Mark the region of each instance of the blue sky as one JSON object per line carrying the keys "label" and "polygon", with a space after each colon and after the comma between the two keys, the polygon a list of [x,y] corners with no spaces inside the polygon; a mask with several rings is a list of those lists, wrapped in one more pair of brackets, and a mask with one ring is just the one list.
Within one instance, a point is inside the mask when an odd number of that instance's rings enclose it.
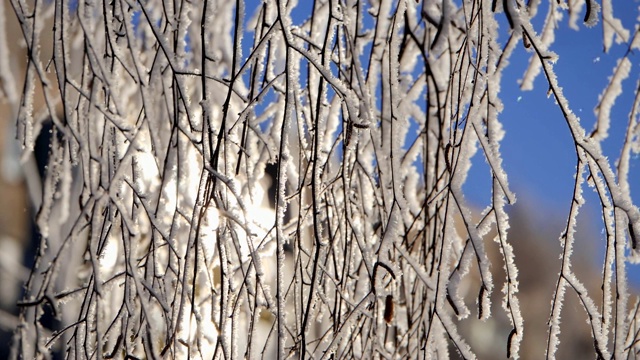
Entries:
{"label": "blue sky", "polygon": [[[546,96],[548,86],[544,76],[538,76],[533,91],[521,91],[518,82],[526,69],[531,54],[519,45],[503,75],[501,98],[505,108],[499,116],[506,133],[501,145],[504,167],[509,177],[511,187],[524,202],[526,198],[534,199],[538,204],[566,212],[572,195],[576,156],[568,128],[554,99]],[[569,29],[568,17],[565,13],[556,33],[556,40],[550,48],[560,56],[555,68],[558,78],[572,109],[579,116],[586,131],[592,131],[595,118],[593,110],[597,104],[599,95],[606,85],[618,58],[627,50],[627,44],[615,44],[608,54],[603,52],[601,21],[596,27],[588,28],[579,21],[580,31]],[[614,161],[619,157],[621,144],[624,138],[635,87],[640,73],[640,54],[631,56],[633,64],[630,76],[623,84],[624,92],[618,99],[612,111],[612,120],[609,138],[602,145],[607,156]],[[479,207],[488,204],[491,196],[489,171],[479,151],[465,187],[465,195]],[[640,4],[640,0],[614,1],[614,15],[621,19],[626,28],[633,32]],[[313,1],[300,0],[293,13],[294,21],[302,21],[310,15]],[[630,182],[634,199],[640,200],[640,186],[635,186],[633,179],[640,180],[640,160],[635,159],[631,167]],[[536,30],[540,29],[547,12],[547,2],[543,1],[534,22]],[[250,0],[246,3],[247,16],[252,16],[254,10],[261,1],[255,0],[255,7]],[[252,34],[247,34],[243,43],[246,53],[251,45]],[[502,29],[508,28],[505,16],[497,15]],[[506,42],[507,34],[505,29],[499,42]]]}
{"label": "blue sky", "polygon": [[[537,77],[533,91],[521,91],[518,82],[526,69],[531,54],[519,44],[504,73],[501,94],[504,110],[499,116],[506,133],[501,145],[504,167],[509,177],[511,187],[517,194],[519,199],[518,206],[537,207],[542,206],[560,214],[567,214],[573,190],[576,156],[569,130],[553,98],[548,98],[546,94],[548,87],[546,80],[542,75]],[[579,116],[584,127],[588,132],[592,130],[595,119],[594,110],[601,92],[607,84],[617,60],[628,49],[626,44],[615,44],[608,53],[603,53],[601,20],[596,27],[588,28],[579,21],[579,32],[568,27],[568,16],[566,12],[556,32],[556,40],[550,48],[560,56],[555,68],[560,83],[573,111]],[[628,120],[640,68],[640,55],[632,55],[633,68],[628,79],[623,82],[624,93],[618,98],[612,112],[612,119],[609,138],[602,144],[605,154],[614,162],[618,159]],[[478,152],[465,187],[465,193],[469,200],[481,208],[490,203],[491,187],[489,171],[482,154]],[[627,29],[632,33],[638,16],[639,0],[614,1],[614,16],[620,18]],[[640,184],[636,185],[640,179],[640,160],[636,158],[631,166],[630,181],[633,196],[637,204],[640,199]],[[293,12],[294,20],[302,20],[310,15],[313,1],[300,0],[298,6]],[[548,2],[543,1],[534,20],[534,25],[539,32],[547,12]],[[505,15],[497,15],[502,30],[508,28]],[[585,194],[589,202],[597,206],[596,198]],[[504,30],[499,42],[506,41],[508,33]],[[253,8],[249,3],[246,8],[249,13]]]}
{"label": "blue sky", "polygon": [[[508,175],[512,189],[520,195],[520,199],[533,198],[538,204],[548,206],[563,212],[567,212],[572,194],[576,157],[571,137],[562,115],[553,98],[547,98],[546,93],[548,86],[546,80],[541,76],[537,77],[533,91],[520,91],[518,82],[527,67],[529,55],[521,45],[512,57],[510,65],[503,74],[501,97],[505,107],[499,117],[504,127],[506,134],[501,146],[505,169]],[[593,109],[597,105],[599,95],[607,84],[617,60],[627,50],[627,45],[614,45],[607,55],[603,51],[601,25],[591,28],[581,26],[579,32],[569,28],[567,16],[559,23],[560,28],[556,35],[556,41],[550,48],[560,56],[555,68],[558,78],[572,109],[580,118],[583,125],[587,131],[592,130],[595,119]],[[632,54],[633,67],[629,77],[623,84],[624,91],[613,108],[610,136],[603,144],[604,153],[613,161],[618,159],[628,120],[640,68],[640,57]],[[482,159],[476,158],[473,169],[466,187],[469,199],[479,204],[488,204],[488,190],[490,185]],[[618,1],[614,15],[622,20],[627,29],[632,31],[638,15],[639,1]],[[640,188],[636,184],[640,178],[640,166],[637,157],[631,166],[630,181],[633,199],[640,200]],[[543,8],[538,13],[535,23],[540,23],[547,11]]]}

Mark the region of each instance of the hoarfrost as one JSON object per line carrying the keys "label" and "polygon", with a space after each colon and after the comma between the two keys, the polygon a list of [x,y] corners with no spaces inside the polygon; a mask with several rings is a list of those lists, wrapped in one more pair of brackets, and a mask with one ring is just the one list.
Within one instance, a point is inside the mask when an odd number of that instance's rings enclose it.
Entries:
{"label": "hoarfrost", "polygon": [[[577,162],[573,197],[562,236],[562,262],[549,315],[547,357],[555,357],[560,346],[561,320],[566,292],[578,294],[599,356],[629,357],[639,346],[633,334],[638,322],[632,307],[625,265],[640,257],[636,242],[640,229],[640,212],[631,200],[630,161],[638,149],[638,98],[630,112],[623,152],[615,170],[602,149],[613,107],[635,62],[630,52],[621,57],[595,111],[599,119],[593,133],[588,135],[564,96],[555,74],[553,45],[566,10],[572,28],[583,10],[586,26],[596,25],[600,6],[593,0],[551,1],[539,34],[531,22],[543,2],[501,1],[268,1],[254,2],[213,0],[202,2],[81,1],[75,10],[62,1],[32,3],[10,0],[14,14],[0,13],[0,87],[13,109],[25,161],[30,159],[41,128],[51,120],[51,148],[36,222],[44,239],[22,302],[16,357],[47,357],[50,350],[62,346],[70,357],[269,358],[447,358],[454,351],[469,359],[477,356],[464,322],[475,312],[481,320],[501,318],[509,332],[500,344],[510,357],[519,357],[527,325],[520,308],[518,259],[512,247],[508,206],[517,200],[503,165],[501,110],[507,106],[501,93],[504,71],[518,46],[528,47],[532,58],[520,86],[531,90],[536,76],[544,76],[574,142]],[[602,211],[607,246],[600,294],[590,293],[571,267],[584,182],[592,185]],[[8,29],[4,17],[15,14],[28,49],[21,94],[6,54]],[[477,152],[488,163],[486,177],[491,183],[490,205],[481,213],[475,211],[465,188]],[[604,49],[612,48],[614,39],[637,49],[638,31],[632,38],[613,15],[611,0],[602,2]],[[39,321],[47,305],[60,311],[64,330],[51,335]],[[510,28],[500,29],[497,20],[506,18]],[[501,266],[507,275],[504,281],[494,273]],[[55,25],[51,44],[46,34]]]}
{"label": "hoarfrost", "polygon": [[[614,17],[613,12],[612,0],[602,0],[602,13],[603,39],[604,51],[607,53],[613,44],[614,36],[617,43],[627,42],[629,37],[629,31],[625,29],[620,19]],[[589,24],[595,23],[592,20]],[[595,8],[597,10],[597,3]],[[592,4],[594,3],[590,2],[588,3]]]}
{"label": "hoarfrost", "polygon": [[616,100],[622,93],[622,83],[629,75],[632,65],[631,61],[626,56],[619,60],[614,70],[613,74],[609,79],[609,85],[605,88],[604,92],[600,95],[599,102],[594,111],[597,117],[596,127],[592,134],[593,138],[598,141],[601,141],[608,137],[608,132],[610,124],[610,118],[611,110]]}

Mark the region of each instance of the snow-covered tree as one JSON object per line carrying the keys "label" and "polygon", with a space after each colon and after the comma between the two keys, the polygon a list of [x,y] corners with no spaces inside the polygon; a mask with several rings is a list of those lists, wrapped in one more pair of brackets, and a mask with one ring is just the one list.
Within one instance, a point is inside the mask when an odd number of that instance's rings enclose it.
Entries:
{"label": "snow-covered tree", "polygon": [[[634,65],[631,55],[640,48],[639,27],[629,30],[614,16],[612,0],[502,0],[234,0],[8,0],[13,12],[0,13],[0,94],[13,111],[24,164],[30,161],[37,138],[50,135],[50,152],[40,191],[30,192],[41,237],[36,261],[27,282],[12,351],[21,358],[46,358],[55,351],[67,358],[227,358],[421,358],[476,357],[465,318],[500,319],[509,329],[495,338],[507,357],[517,357],[527,326],[518,302],[518,260],[510,243],[508,205],[517,201],[502,166],[501,86],[514,49],[525,47],[531,59],[520,86],[532,90],[535,77],[544,77],[548,96],[552,97],[572,136],[576,160],[574,197],[561,235],[561,265],[549,315],[546,356],[553,359],[561,342],[563,304],[568,293],[576,294],[593,338],[593,354],[601,358],[634,358],[639,348],[638,300],[630,293],[624,265],[637,260],[640,212],[630,197],[629,167],[639,149],[640,92],[636,92],[621,155],[615,164],[601,150],[612,120],[611,109]],[[554,66],[558,56],[551,50],[559,22],[566,13],[573,26],[602,26],[605,53],[616,42],[627,46],[596,108],[596,128],[589,133],[563,94]],[[584,190],[597,193],[605,225],[606,249],[600,291],[590,291],[572,265],[575,231]],[[486,162],[491,185],[490,206],[476,213],[463,188],[473,160]],[[25,44],[24,86],[11,67],[8,44],[18,38]],[[45,313],[53,313],[60,325],[50,330],[40,322]],[[4,18],[16,16],[21,31],[10,31]],[[531,23],[542,4],[548,11],[542,22]],[[500,290],[501,308],[490,304]]]}

